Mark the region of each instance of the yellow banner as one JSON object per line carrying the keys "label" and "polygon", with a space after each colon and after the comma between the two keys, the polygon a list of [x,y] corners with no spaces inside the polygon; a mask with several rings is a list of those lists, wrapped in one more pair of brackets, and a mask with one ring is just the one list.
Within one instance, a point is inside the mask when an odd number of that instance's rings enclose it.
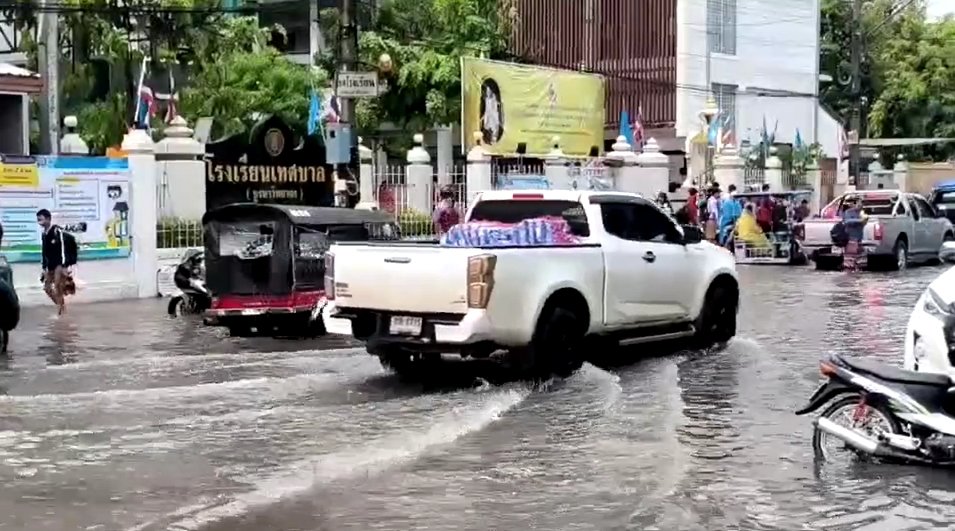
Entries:
{"label": "yellow banner", "polygon": [[12,187],[39,188],[39,173],[36,164],[22,164],[0,163],[0,188],[5,186]]}
{"label": "yellow banner", "polygon": [[561,149],[567,154],[586,156],[594,145],[603,152],[605,113],[605,82],[602,76],[577,72],[471,58],[462,58],[462,133],[467,150],[475,145],[475,132],[482,132],[484,147],[491,153],[501,155],[514,155],[520,142],[526,143],[526,154],[530,156],[546,155],[553,147],[553,137],[558,136]]}

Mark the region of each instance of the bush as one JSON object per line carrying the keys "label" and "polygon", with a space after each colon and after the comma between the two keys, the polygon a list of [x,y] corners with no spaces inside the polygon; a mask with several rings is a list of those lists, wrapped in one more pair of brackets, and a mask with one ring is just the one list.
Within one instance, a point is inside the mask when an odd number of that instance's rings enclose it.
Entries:
{"label": "bush", "polygon": [[403,238],[414,237],[435,236],[434,226],[432,218],[430,215],[411,209],[406,209],[401,211],[397,218],[397,225],[398,223]]}
{"label": "bush", "polygon": [[203,243],[203,234],[202,225],[200,221],[177,218],[161,218],[157,224],[157,248],[163,249],[170,248],[202,247]]}

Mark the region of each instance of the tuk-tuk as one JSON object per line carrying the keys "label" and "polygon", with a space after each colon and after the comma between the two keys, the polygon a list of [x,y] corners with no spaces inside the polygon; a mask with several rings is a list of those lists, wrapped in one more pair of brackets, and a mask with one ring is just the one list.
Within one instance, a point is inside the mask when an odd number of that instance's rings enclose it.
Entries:
{"label": "tuk-tuk", "polygon": [[324,294],[324,256],[333,241],[393,240],[401,237],[393,218],[382,212],[342,208],[297,206],[242,203],[227,205],[207,212],[203,217],[206,271],[206,285],[212,296],[211,308],[206,312],[207,324],[229,328],[230,335],[317,336],[326,333],[320,314],[326,302]]}
{"label": "tuk-tuk", "polygon": [[758,215],[759,207],[769,200],[775,206],[785,205],[785,215],[775,215],[784,211],[776,208],[769,227],[760,227],[764,237],[756,241],[749,241],[740,234],[740,226],[738,222],[734,229],[733,250],[738,264],[748,264],[805,265],[809,260],[802,248],[801,243],[805,235],[803,221],[797,210],[803,200],[811,201],[812,190],[796,190],[781,192],[751,192],[737,193],[734,198],[742,203],[745,210],[747,204],[751,204],[754,217]]}
{"label": "tuk-tuk", "polygon": [[949,220],[955,223],[955,180],[951,180],[938,183],[934,185],[932,192],[929,197],[929,201],[939,212],[944,213]]}

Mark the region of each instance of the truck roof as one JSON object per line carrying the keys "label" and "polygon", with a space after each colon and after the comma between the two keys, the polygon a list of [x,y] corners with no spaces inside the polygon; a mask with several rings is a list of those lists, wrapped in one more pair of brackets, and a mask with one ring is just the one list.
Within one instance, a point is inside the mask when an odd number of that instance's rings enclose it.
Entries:
{"label": "truck roof", "polygon": [[529,190],[497,190],[481,192],[478,197],[478,201],[524,199],[522,200],[535,199],[557,201],[569,201],[580,202],[591,196],[607,196],[618,195],[622,197],[643,197],[638,194],[625,192],[609,191],[591,191],[527,189]]}

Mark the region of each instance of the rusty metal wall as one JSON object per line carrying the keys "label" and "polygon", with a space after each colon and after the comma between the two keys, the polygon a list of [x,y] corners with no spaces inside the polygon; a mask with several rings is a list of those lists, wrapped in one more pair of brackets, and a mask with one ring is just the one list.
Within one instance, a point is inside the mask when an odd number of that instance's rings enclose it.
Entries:
{"label": "rusty metal wall", "polygon": [[645,127],[672,127],[676,118],[676,0],[517,0],[518,15],[511,41],[511,50],[514,56],[525,62],[556,67],[585,70],[605,75],[607,79],[607,127],[617,127],[621,110],[627,110],[633,116],[641,107]]}

